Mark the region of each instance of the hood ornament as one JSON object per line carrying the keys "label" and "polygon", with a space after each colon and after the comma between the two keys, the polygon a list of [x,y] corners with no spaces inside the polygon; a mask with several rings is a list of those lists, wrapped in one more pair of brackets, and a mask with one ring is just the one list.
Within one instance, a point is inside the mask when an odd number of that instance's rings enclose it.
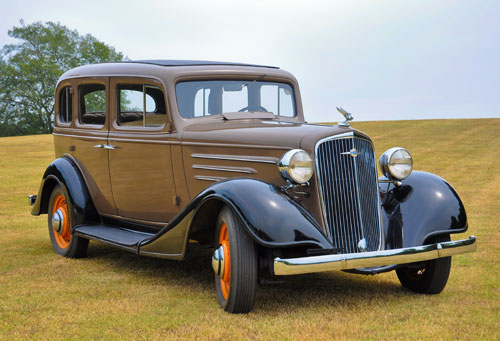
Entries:
{"label": "hood ornament", "polygon": [[341,122],[338,123],[339,126],[343,126],[348,127],[351,125],[348,122],[353,120],[353,116],[348,112],[341,107],[337,107],[337,110],[345,117],[345,121]]}

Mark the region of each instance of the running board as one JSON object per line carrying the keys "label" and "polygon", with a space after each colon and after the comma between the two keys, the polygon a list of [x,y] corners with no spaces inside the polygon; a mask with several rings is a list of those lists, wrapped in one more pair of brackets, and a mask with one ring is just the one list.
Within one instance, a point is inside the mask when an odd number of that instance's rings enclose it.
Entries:
{"label": "running board", "polygon": [[116,246],[129,251],[136,252],[139,244],[144,241],[154,236],[154,234],[146,233],[113,226],[103,225],[81,225],[73,228],[72,232],[76,236],[99,241]]}

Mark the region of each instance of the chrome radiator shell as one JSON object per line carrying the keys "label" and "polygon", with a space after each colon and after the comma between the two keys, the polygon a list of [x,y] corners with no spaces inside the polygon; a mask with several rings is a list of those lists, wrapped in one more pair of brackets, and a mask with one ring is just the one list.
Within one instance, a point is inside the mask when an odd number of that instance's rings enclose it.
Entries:
{"label": "chrome radiator shell", "polygon": [[344,253],[353,253],[367,251],[376,251],[382,249],[383,231],[380,209],[381,209],[376,160],[372,143],[369,139],[354,135],[353,132],[324,138],[316,143],[315,150],[315,163],[318,187],[326,230],[332,244]]}

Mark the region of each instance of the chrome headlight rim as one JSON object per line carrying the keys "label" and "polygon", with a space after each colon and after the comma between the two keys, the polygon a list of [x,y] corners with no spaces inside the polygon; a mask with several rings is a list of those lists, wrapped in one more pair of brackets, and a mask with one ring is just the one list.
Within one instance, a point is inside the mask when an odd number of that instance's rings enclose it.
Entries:
{"label": "chrome headlight rim", "polygon": [[[391,180],[400,181],[406,179],[411,173],[413,169],[413,160],[410,153],[406,149],[402,147],[394,147],[385,151],[381,156],[379,160],[379,164],[382,172],[385,177]],[[399,159],[396,158],[399,151]],[[406,166],[406,170],[400,168],[405,168]],[[401,155],[403,156],[401,159]]]}
{"label": "chrome headlight rim", "polygon": [[[304,184],[308,182],[312,178],[313,174],[313,164],[312,159],[309,154],[305,151],[301,149],[293,149],[286,152],[281,158],[278,164],[278,167],[281,174],[285,179],[298,184]],[[310,164],[305,174],[300,174],[300,172],[295,171],[295,166],[296,162],[305,162]],[[304,169],[301,169],[303,172],[305,167],[301,167]]]}

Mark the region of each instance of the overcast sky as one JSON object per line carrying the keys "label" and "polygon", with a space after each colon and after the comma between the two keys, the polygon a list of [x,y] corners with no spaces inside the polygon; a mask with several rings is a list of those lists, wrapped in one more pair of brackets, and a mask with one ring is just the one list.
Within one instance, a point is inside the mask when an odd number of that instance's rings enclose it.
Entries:
{"label": "overcast sky", "polygon": [[0,46],[12,42],[7,33],[22,17],[27,25],[35,21],[57,21],[82,34],[89,33],[120,51],[131,59],[194,59],[231,61],[276,65],[294,74],[300,83],[306,119],[310,121],[338,121],[341,117],[334,106],[341,106],[353,113],[355,120],[395,120],[399,119],[500,117],[500,0],[461,1],[457,0],[319,1],[312,0],[292,1],[231,1],[227,0],[137,1],[106,1],[0,0]]}

